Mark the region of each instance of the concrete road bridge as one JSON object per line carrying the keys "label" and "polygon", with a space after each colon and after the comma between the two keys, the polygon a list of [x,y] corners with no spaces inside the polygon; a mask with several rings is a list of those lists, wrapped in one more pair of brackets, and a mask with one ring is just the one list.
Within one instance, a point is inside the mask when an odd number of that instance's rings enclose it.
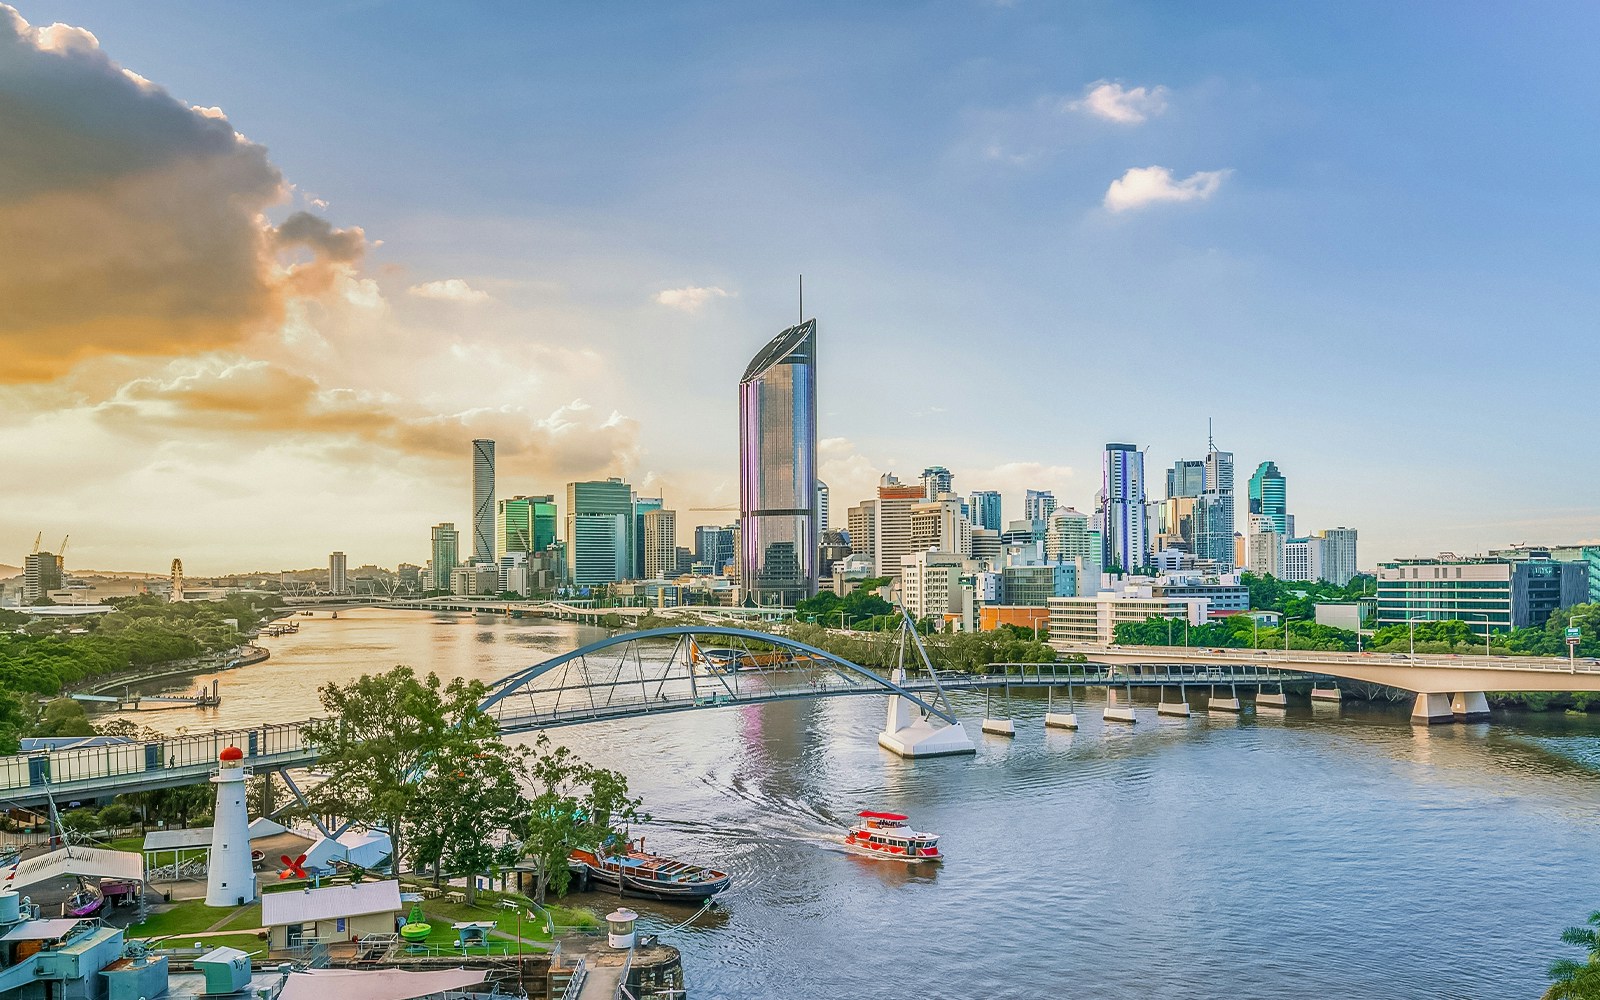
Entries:
{"label": "concrete road bridge", "polygon": [[1270,667],[1403,690],[1416,695],[1412,720],[1427,724],[1488,717],[1487,692],[1600,692],[1600,661],[1590,658],[1565,658],[1460,654],[1456,655],[1298,650],[1240,649],[1061,644],[1058,651],[1123,669],[1163,668],[1177,666],[1226,668],[1248,666]]}
{"label": "concrete road bridge", "polygon": [[631,623],[646,616],[713,621],[782,621],[793,617],[793,609],[705,605],[689,605],[665,607],[643,606],[595,606],[584,600],[516,600],[456,596],[425,598],[353,598],[346,595],[285,599],[285,611],[338,611],[365,608],[441,611],[512,616],[518,615],[596,622],[611,615]]}
{"label": "concrete road bridge", "polygon": [[[1366,658],[1324,653],[1095,647],[1081,650],[1088,663],[995,664],[982,673],[934,673],[919,655],[919,640],[902,641],[902,665],[884,674],[783,636],[728,626],[684,625],[615,635],[513,673],[492,686],[482,705],[506,733],[522,733],[599,722],[774,701],[868,695],[889,697],[887,735],[917,728],[918,739],[945,735],[952,746],[962,729],[947,695],[974,691],[1004,698],[1010,692],[1048,691],[1053,702],[1045,723],[1075,726],[1074,701],[1078,689],[1105,689],[1105,719],[1131,723],[1133,688],[1157,689],[1160,714],[1189,715],[1189,693],[1200,687],[1209,711],[1240,711],[1248,698],[1265,707],[1284,707],[1287,687],[1310,688],[1313,699],[1338,699],[1337,677],[1417,691],[1419,721],[1439,721],[1487,713],[1484,690],[1600,691],[1600,665],[1489,657],[1483,663],[1433,656],[1403,663],[1381,654]],[[197,783],[209,778],[221,748],[238,745],[256,772],[279,772],[294,788],[289,771],[313,765],[318,754],[298,722],[81,749],[0,758],[0,803],[41,806],[50,792],[60,803]],[[899,754],[970,752],[973,747],[917,751],[910,741],[879,740]],[[1011,732],[1009,719],[984,719],[986,732]],[[1067,712],[1053,710],[1058,695],[1065,695]]]}

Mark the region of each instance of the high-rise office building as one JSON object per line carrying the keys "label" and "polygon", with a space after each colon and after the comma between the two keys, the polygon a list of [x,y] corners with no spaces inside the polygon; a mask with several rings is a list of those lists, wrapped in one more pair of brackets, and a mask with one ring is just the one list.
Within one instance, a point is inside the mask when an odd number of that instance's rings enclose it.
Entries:
{"label": "high-rise office building", "polygon": [[913,504],[910,509],[911,540],[910,552],[933,550],[970,557],[972,545],[972,524],[962,513],[960,500],[947,493],[936,499]]}
{"label": "high-rise office building", "polygon": [[1103,563],[1103,545],[1100,533],[1092,529],[1090,516],[1071,508],[1053,512],[1044,539],[1044,551],[1047,562],[1057,564],[1067,564],[1075,567],[1074,585],[1078,596],[1092,595],[1098,591]]}
{"label": "high-rise office building", "polygon": [[1111,443],[1106,446],[1103,462],[1103,509],[1104,565],[1108,571],[1132,572],[1148,563],[1149,539],[1146,512],[1143,453],[1131,444]]}
{"label": "high-rise office building", "polygon": [[1322,579],[1339,586],[1346,586],[1358,574],[1357,551],[1357,530],[1345,527],[1340,527],[1320,532],[1318,536],[1322,542]]}
{"label": "high-rise office building", "polygon": [[1051,491],[1029,490],[1025,490],[1023,520],[1036,521],[1048,521],[1050,514],[1056,509],[1056,499]]}
{"label": "high-rise office building", "polygon": [[920,477],[926,500],[935,500],[942,494],[953,494],[953,475],[947,468],[940,466],[933,466],[924,469]]}
{"label": "high-rise office building", "polygon": [[1178,460],[1166,473],[1166,497],[1170,499],[1184,497],[1198,497],[1205,488],[1206,461],[1201,460]]}
{"label": "high-rise office building", "polygon": [[1262,515],[1269,518],[1278,532],[1287,536],[1294,531],[1286,507],[1286,480],[1273,461],[1265,461],[1259,465],[1248,484],[1248,513]]}
{"label": "high-rise office building", "polygon": [[997,491],[976,491],[968,497],[969,507],[969,516],[974,526],[996,532],[1002,530],[1002,506],[1001,493]]}
{"label": "high-rise office building", "polygon": [[1459,557],[1445,554],[1431,559],[1404,559],[1378,565],[1376,626],[1405,625],[1412,619],[1464,621],[1476,634],[1543,625],[1551,614],[1587,599],[1587,568],[1583,563],[1552,560],[1547,552],[1534,550],[1520,557],[1492,556]]}
{"label": "high-rise office building", "polygon": [[677,576],[676,511],[664,509],[652,509],[643,514],[644,578],[653,580]]}
{"label": "high-rise office building", "polygon": [[911,508],[924,500],[922,484],[904,484],[890,472],[881,478],[874,510],[875,520],[873,534],[875,541],[875,575],[893,577],[899,573],[903,557],[914,551],[912,543]]}
{"label": "high-rise office building", "polygon": [[329,562],[329,594],[340,595],[348,593],[347,560],[346,554],[340,550],[330,553]]}
{"label": "high-rise office building", "polygon": [[52,552],[36,552],[25,556],[23,587],[23,602],[27,605],[32,605],[52,591],[60,589],[63,583],[63,558]]}
{"label": "high-rise office building", "polygon": [[472,441],[473,473],[472,502],[473,506],[472,529],[472,545],[473,557],[476,561],[493,565],[496,561],[495,524],[495,441],[486,439],[476,439]]}
{"label": "high-rise office building", "polygon": [[1195,539],[1193,551],[1198,558],[1214,560],[1221,572],[1233,571],[1235,564],[1235,525],[1234,462],[1232,453],[1218,451],[1212,442],[1202,466],[1202,488],[1195,507]]}
{"label": "high-rise office building", "polygon": [[664,508],[664,499],[660,497],[641,497],[635,494],[633,498],[633,554],[631,563],[626,578],[637,578],[646,577],[645,564],[644,518],[648,512]]}
{"label": "high-rise office building", "polygon": [[496,536],[501,557],[512,552],[533,553],[545,551],[555,542],[559,523],[554,495],[535,496],[520,496],[499,500],[496,505]]}
{"label": "high-rise office building", "polygon": [[816,561],[820,534],[817,507],[817,413],[815,357],[816,324],[814,319],[783,331],[754,357],[740,382],[740,581],[746,600],[758,605],[793,605],[817,592]]}
{"label": "high-rise office building", "polygon": [[1283,567],[1279,579],[1297,582],[1312,582],[1322,579],[1324,574],[1324,558],[1323,539],[1316,537],[1285,537],[1283,541]]}
{"label": "high-rise office building", "polygon": [[720,573],[724,567],[731,563],[735,557],[734,539],[735,531],[734,527],[700,526],[695,529],[695,561],[707,565],[713,574]]}
{"label": "high-rise office building", "polygon": [[818,480],[816,484],[816,499],[817,523],[819,535],[828,531],[830,526],[830,493],[828,485],[824,482]]}
{"label": "high-rise office building", "polygon": [[431,554],[430,567],[432,574],[432,585],[434,589],[446,590],[450,588],[451,575],[459,563],[459,533],[452,522],[445,522],[433,527],[431,531]]}
{"label": "high-rise office building", "polygon": [[866,558],[871,562],[876,573],[877,545],[876,525],[877,511],[877,499],[868,499],[847,509],[847,532],[852,554]]}
{"label": "high-rise office building", "polygon": [[634,525],[633,491],[628,483],[615,476],[606,480],[568,483],[564,533],[569,582],[581,587],[613,583],[627,578],[634,551],[633,539]]}

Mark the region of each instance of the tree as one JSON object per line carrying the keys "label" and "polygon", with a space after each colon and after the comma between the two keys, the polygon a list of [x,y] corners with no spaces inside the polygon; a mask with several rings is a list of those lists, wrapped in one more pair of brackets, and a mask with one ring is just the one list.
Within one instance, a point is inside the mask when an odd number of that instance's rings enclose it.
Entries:
{"label": "tree", "polygon": [[527,762],[526,774],[534,793],[512,830],[520,838],[523,855],[532,859],[537,867],[534,900],[542,905],[548,892],[564,896],[570,880],[568,857],[575,848],[587,848],[599,855],[617,841],[626,842],[628,825],[643,818],[640,812],[641,800],[628,794],[627,778],[618,772],[585,764],[566,747],[556,747],[541,733]]}
{"label": "tree", "polygon": [[82,704],[70,698],[58,698],[49,702],[45,707],[38,722],[34,727],[33,734],[42,737],[74,737],[95,735],[95,731]]}
{"label": "tree", "polygon": [[319,767],[332,775],[311,793],[311,805],[316,812],[385,826],[391,836],[393,872],[402,871],[407,822],[415,818],[415,802],[434,759],[453,760],[499,744],[495,722],[477,707],[487,691],[482,682],[453,679],[446,686],[433,672],[420,680],[411,668],[400,665],[385,673],[363,676],[347,685],[326,684],[318,692],[327,717],[306,724],[307,741],[318,749]]}
{"label": "tree", "polygon": [[433,863],[436,885],[445,870],[467,876],[467,901],[470,906],[476,902],[477,874],[515,861],[518,850],[514,845],[494,843],[494,833],[511,828],[524,803],[518,780],[524,751],[507,747],[497,739],[478,747],[452,744],[433,756],[419,781],[408,814],[413,856]]}
{"label": "tree", "polygon": [[22,697],[0,686],[0,754],[8,755],[17,753],[20,748],[20,735],[28,720],[25,706]]}
{"label": "tree", "polygon": [[1600,997],[1600,940],[1597,936],[1597,930],[1600,926],[1600,910],[1588,916],[1587,926],[1566,928],[1560,937],[1564,943],[1584,948],[1587,953],[1585,961],[1561,959],[1552,963],[1548,971],[1552,984],[1543,995],[1544,1000],[1593,1000]]}

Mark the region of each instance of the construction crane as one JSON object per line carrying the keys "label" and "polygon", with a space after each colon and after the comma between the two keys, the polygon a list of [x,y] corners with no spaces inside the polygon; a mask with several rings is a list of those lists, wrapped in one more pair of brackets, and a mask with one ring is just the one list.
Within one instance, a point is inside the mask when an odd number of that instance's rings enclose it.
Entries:
{"label": "construction crane", "polygon": [[42,530],[36,534],[36,538],[32,550],[32,554],[36,555],[39,553],[42,540]]}
{"label": "construction crane", "polygon": [[718,506],[699,506],[687,508],[691,511],[718,512],[732,512],[740,509],[738,504],[726,504]]}
{"label": "construction crane", "polygon": [[70,533],[63,536],[63,540],[56,554],[59,560],[64,561],[64,554],[67,548],[68,541],[70,538]]}

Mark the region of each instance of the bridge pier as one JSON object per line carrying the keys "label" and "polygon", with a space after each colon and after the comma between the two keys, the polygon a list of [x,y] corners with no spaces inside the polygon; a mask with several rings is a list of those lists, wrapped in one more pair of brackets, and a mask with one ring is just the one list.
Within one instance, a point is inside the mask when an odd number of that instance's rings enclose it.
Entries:
{"label": "bridge pier", "polygon": [[1109,722],[1119,722],[1132,724],[1136,722],[1133,708],[1131,704],[1131,686],[1128,690],[1128,698],[1129,704],[1123,705],[1119,703],[1117,690],[1113,687],[1107,687],[1107,704],[1103,712],[1103,720]]}
{"label": "bridge pier", "polygon": [[1071,730],[1078,730],[1078,723],[1069,683],[1068,702],[1069,711],[1064,713],[1055,712],[1053,706],[1053,688],[1047,690],[1047,710],[1044,720],[1045,728],[1057,728]]}
{"label": "bridge pier", "polygon": [[1186,691],[1183,684],[1179,683],[1180,699],[1176,702],[1166,702],[1166,684],[1160,687],[1158,697],[1158,715],[1163,716],[1187,718],[1191,716],[1191,710],[1186,698]]}
{"label": "bridge pier", "polygon": [[[1009,717],[1000,719],[993,718],[989,710],[992,691],[986,689],[986,707],[985,716],[981,724],[981,731],[986,734],[1010,737],[1015,737],[1015,730],[1013,722]],[[1009,715],[1009,690],[1005,699],[1007,714]]]}
{"label": "bridge pier", "polygon": [[1327,702],[1338,703],[1342,702],[1342,692],[1337,686],[1325,687],[1313,686],[1309,696],[1313,702]]}
{"label": "bridge pier", "polygon": [[1268,692],[1263,689],[1258,689],[1256,704],[1257,709],[1265,708],[1286,711],[1288,704],[1287,696],[1279,683],[1277,692]]}
{"label": "bridge pier", "polygon": [[1490,711],[1484,692],[1462,692],[1456,694],[1452,700],[1451,709],[1453,719],[1461,722],[1485,721],[1490,718]]}
{"label": "bridge pier", "polygon": [[1450,695],[1442,693],[1419,693],[1416,698],[1411,716],[1411,723],[1421,725],[1431,725],[1453,722],[1455,717],[1451,705]]}
{"label": "bridge pier", "polygon": [[1211,713],[1230,714],[1242,714],[1242,705],[1239,698],[1236,685],[1229,684],[1229,693],[1227,697],[1218,697],[1215,684],[1211,687],[1206,709]]}
{"label": "bridge pier", "polygon": [[[918,711],[915,703],[898,694],[891,694],[888,699],[886,727],[878,736],[879,745],[903,758],[916,758],[976,753],[976,747],[959,721],[952,724]],[[893,676],[894,683],[902,685],[906,682],[904,670],[897,668]]]}

